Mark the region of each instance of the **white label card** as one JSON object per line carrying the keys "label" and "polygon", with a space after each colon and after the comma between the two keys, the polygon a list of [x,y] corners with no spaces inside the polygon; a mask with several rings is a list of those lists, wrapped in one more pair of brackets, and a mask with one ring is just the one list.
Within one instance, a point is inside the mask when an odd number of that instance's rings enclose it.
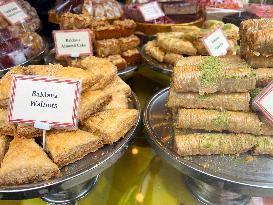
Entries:
{"label": "white label card", "polygon": [[90,30],[88,29],[82,29],[80,30],[69,30],[53,31],[54,40],[55,44],[56,55],[59,57],[60,56],[67,56],[78,57],[82,55],[92,55],[93,51],[92,50],[92,44]]}
{"label": "white label card", "polygon": [[16,1],[9,1],[5,3],[0,5],[0,12],[7,20],[7,21],[13,25],[15,24],[24,22],[29,17],[17,3]]}
{"label": "white label card", "polygon": [[81,86],[81,82],[77,80],[62,79],[56,78],[50,78],[39,76],[13,75],[12,87],[10,100],[9,113],[8,118],[9,122],[22,123],[38,123],[36,122],[47,123],[53,127],[77,127],[79,101]]}
{"label": "white label card", "polygon": [[272,83],[264,90],[263,90],[261,94],[254,100],[254,105],[257,106],[270,121],[273,122],[273,83]]}
{"label": "white label card", "polygon": [[207,50],[211,56],[219,56],[226,55],[230,46],[230,45],[227,39],[220,28],[218,28],[212,33],[202,39],[205,46]]}
{"label": "white label card", "polygon": [[163,12],[158,3],[159,2],[154,1],[154,2],[147,3],[140,6],[139,7],[141,13],[145,21],[149,21],[157,19],[163,16],[165,16],[164,12]]}

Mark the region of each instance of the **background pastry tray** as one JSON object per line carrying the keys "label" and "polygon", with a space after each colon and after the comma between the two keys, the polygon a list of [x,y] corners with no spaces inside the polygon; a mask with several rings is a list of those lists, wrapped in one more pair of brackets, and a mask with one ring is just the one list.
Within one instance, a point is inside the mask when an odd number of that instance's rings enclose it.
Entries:
{"label": "background pastry tray", "polygon": [[[49,51],[48,55],[44,57],[45,64],[59,64],[57,63],[62,64],[66,63],[56,59],[55,54],[55,49],[53,49]],[[121,78],[126,78],[132,74],[137,70],[138,66],[137,65],[134,65],[130,66],[126,67],[128,68],[118,70],[118,76],[123,77]]]}
{"label": "background pastry tray", "polygon": [[[44,48],[36,55],[32,57],[26,61],[20,64],[19,64],[15,66],[27,66],[29,65],[40,64],[40,63],[44,58],[47,55],[49,47],[48,49],[48,43],[44,38],[43,40],[44,44]],[[3,69],[2,70],[0,66],[0,78],[11,69],[14,67],[12,67],[7,68]]]}
{"label": "background pastry tray", "polygon": [[141,50],[141,53],[143,61],[145,64],[155,71],[171,76],[173,71],[172,65],[169,65],[165,63],[161,63],[156,60],[150,56],[145,52],[145,45],[144,45]]}

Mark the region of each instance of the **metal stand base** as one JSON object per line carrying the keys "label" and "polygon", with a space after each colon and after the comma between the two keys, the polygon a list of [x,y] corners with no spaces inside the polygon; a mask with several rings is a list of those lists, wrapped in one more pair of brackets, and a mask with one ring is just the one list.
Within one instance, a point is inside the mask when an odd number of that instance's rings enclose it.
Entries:
{"label": "metal stand base", "polygon": [[186,184],[189,189],[196,198],[202,203],[208,205],[243,205],[247,204],[250,200],[251,197],[246,196],[231,192],[228,191],[223,188],[223,184],[220,184],[216,186],[212,186],[208,184],[195,179],[189,178],[187,177],[185,181]]}
{"label": "metal stand base", "polygon": [[88,181],[73,187],[69,189],[60,191],[60,192],[55,193],[51,193],[41,198],[46,202],[52,204],[68,204],[73,203],[79,200],[87,195],[93,188],[97,182],[99,178],[99,175],[97,175],[97,176]]}

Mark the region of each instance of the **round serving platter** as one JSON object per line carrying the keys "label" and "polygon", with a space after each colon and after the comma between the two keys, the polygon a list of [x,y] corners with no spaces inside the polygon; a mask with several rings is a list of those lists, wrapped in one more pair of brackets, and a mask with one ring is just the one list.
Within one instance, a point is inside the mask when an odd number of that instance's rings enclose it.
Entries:
{"label": "round serving platter", "polygon": [[[37,64],[41,64],[40,63],[44,58],[47,54],[49,49],[48,44],[48,43],[44,38],[43,40],[44,44],[44,48],[35,56],[34,56],[26,61],[21,63],[15,66],[25,66]],[[6,74],[9,70],[13,68],[14,67],[12,67],[1,69],[1,66],[0,69],[0,78]]]}
{"label": "round serving platter", "polygon": [[[117,142],[111,145],[106,145],[95,152],[89,154],[80,160],[73,163],[62,168],[61,171],[62,176],[47,181],[29,184],[12,186],[0,186],[0,199],[19,200],[30,198],[41,197],[46,201],[53,203],[68,203],[76,200],[84,196],[83,192],[86,193],[91,190],[98,178],[97,176],[106,169],[113,165],[124,153],[129,146],[130,146],[131,140],[137,133],[139,129],[141,121],[141,110],[139,102],[135,94],[133,92],[132,94],[129,107],[137,109],[139,112],[136,124],[133,127],[124,137]],[[67,194],[68,193],[76,194],[74,193],[78,192],[78,196]]]}
{"label": "round serving platter", "polygon": [[144,45],[141,50],[141,54],[142,56],[143,62],[147,65],[153,70],[167,75],[171,76],[173,72],[173,68],[172,66],[165,63],[161,63],[156,60],[150,56],[145,52],[145,45]]}
{"label": "round serving platter", "polygon": [[[195,196],[207,204],[244,204],[247,200],[248,196],[273,196],[273,158],[268,156],[253,156],[249,153],[238,156],[232,155],[195,156],[187,157],[181,157],[176,153],[173,142],[173,133],[171,116],[165,105],[168,98],[169,88],[165,88],[153,96],[146,106],[144,112],[144,124],[147,134],[147,138],[149,142],[156,151],[160,155],[168,162],[183,173],[197,180],[190,179],[188,184],[189,188],[193,191]],[[227,200],[220,203],[223,199],[219,196],[215,203],[211,202],[216,193],[222,191],[226,191],[222,194],[226,196]],[[230,203],[235,197],[238,201],[235,203]],[[214,193],[214,196],[210,195]]]}
{"label": "round serving platter", "polygon": [[[44,57],[45,64],[63,64],[66,63],[59,60],[57,60],[55,56],[56,56],[55,49],[51,49],[48,54],[48,55]],[[119,76],[123,78],[127,78],[129,77],[137,70],[138,66],[136,65],[132,66],[129,66],[124,69],[122,69],[118,70],[118,76]]]}

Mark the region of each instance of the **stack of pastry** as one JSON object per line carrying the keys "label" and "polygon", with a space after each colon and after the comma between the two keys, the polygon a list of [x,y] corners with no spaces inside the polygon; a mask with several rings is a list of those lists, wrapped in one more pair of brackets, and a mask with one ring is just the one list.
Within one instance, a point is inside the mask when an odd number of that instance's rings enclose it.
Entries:
{"label": "stack of pastry", "polygon": [[[25,25],[19,24],[13,25],[6,20],[1,14],[0,17],[0,29],[14,27],[18,30],[22,30],[26,31],[27,28],[27,31],[32,31],[32,32],[36,31],[40,28],[41,24],[39,17],[34,7],[31,7],[31,6],[28,1],[22,0],[16,0],[15,2],[17,3],[28,16],[29,17],[25,20],[26,22],[22,23]],[[1,3],[1,5],[3,1],[4,2],[3,0]]]}
{"label": "stack of pastry", "polygon": [[119,69],[123,69],[130,65],[134,65],[139,64],[141,60],[141,56],[137,48],[139,46],[140,42],[137,36],[134,35],[136,25],[133,20],[115,20],[110,24],[108,21],[98,20],[87,15],[81,14],[76,14],[66,13],[61,16],[61,24],[60,22],[61,29],[84,29],[88,28],[92,30],[94,35],[94,48],[96,56],[106,58],[114,64]]}
{"label": "stack of pastry", "polygon": [[237,45],[237,41],[239,36],[238,32],[239,28],[232,24],[225,24],[219,21],[210,20],[205,22],[201,28],[194,26],[172,26],[172,32],[166,33],[161,33],[157,34],[157,39],[146,44],[145,49],[146,54],[157,60],[157,61],[161,63],[163,62],[167,64],[173,65],[184,55],[188,56],[203,55],[209,55],[209,54],[203,43],[202,39],[208,35],[216,29],[220,27],[223,31],[228,40],[231,48],[227,54],[233,54],[236,49]]}
{"label": "stack of pastry", "polygon": [[168,97],[167,106],[172,112],[173,116],[175,133],[175,143],[178,154],[182,156],[191,155],[233,154],[239,154],[251,150],[256,154],[273,154],[273,128],[266,120],[261,118],[251,109],[250,102],[251,102],[250,91],[254,90],[256,85],[265,86],[273,79],[273,73],[272,69],[260,69],[254,70],[249,67],[245,61],[236,56],[224,57],[190,57],[179,60],[174,70],[172,78],[172,83]]}
{"label": "stack of pastry", "polygon": [[241,42],[240,53],[241,57],[247,60],[247,61],[253,68],[266,67],[273,67],[273,19],[248,19],[250,20],[243,21],[240,26],[240,38]]}
{"label": "stack of pastry", "polygon": [[[16,67],[6,74],[0,81],[0,158],[1,162],[0,175],[0,185],[21,184],[47,180],[60,175],[61,173],[59,169],[82,158],[88,154],[97,150],[106,144],[110,144],[114,143],[124,136],[136,123],[139,111],[129,108],[129,99],[131,95],[131,88],[117,76],[117,68],[111,63],[104,59],[93,57],[89,57],[88,61],[83,60],[84,69],[72,67],[64,67],[60,65],[37,65],[26,67]],[[34,128],[32,124],[16,124],[7,122],[7,107],[10,94],[12,75],[15,74],[53,76],[62,78],[77,79],[82,80],[82,92],[80,100],[79,113],[79,128],[76,130],[52,130],[47,132],[46,145],[46,152],[35,142],[34,138],[41,136],[41,131]]]}

